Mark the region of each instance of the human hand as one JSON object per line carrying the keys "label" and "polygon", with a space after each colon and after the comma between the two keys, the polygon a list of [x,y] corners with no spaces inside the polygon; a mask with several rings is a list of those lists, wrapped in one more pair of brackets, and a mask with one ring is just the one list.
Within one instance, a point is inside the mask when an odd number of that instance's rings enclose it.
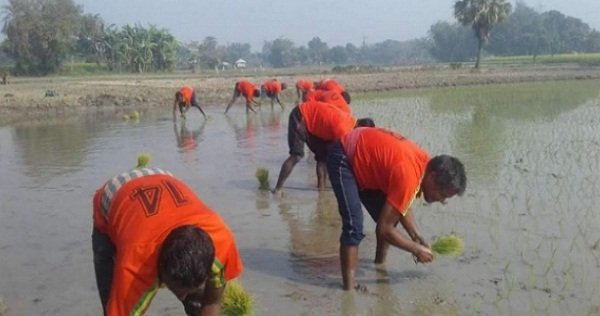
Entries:
{"label": "human hand", "polygon": [[412,240],[423,246],[430,249],[430,245],[420,236],[418,235]]}
{"label": "human hand", "polygon": [[414,260],[415,258],[415,263],[424,263],[431,262],[433,259],[433,254],[432,250],[428,247],[419,244],[419,245],[413,254]]}

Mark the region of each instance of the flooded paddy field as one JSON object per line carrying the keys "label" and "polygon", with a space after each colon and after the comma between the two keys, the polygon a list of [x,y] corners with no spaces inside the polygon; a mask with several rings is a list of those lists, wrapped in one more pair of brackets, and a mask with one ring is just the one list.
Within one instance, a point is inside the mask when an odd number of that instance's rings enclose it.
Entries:
{"label": "flooded paddy field", "polygon": [[[415,265],[410,254],[393,248],[384,267],[372,264],[375,248],[374,222],[365,218],[366,237],[360,248],[357,280],[368,287],[365,293],[342,292],[338,255],[338,239],[341,228],[333,191],[316,192],[315,162],[309,156],[301,161],[288,179],[280,197],[258,189],[255,173],[259,167],[270,171],[271,186],[287,153],[287,123],[291,99],[285,111],[264,106],[260,114],[245,114],[241,100],[224,116],[222,107],[208,107],[209,120],[204,123],[199,112],[191,112],[186,123],[172,121],[170,109],[144,111],[137,120],[123,120],[122,115],[106,112],[71,120],[39,122],[0,127],[0,296],[7,307],[7,315],[98,315],[102,312],[95,286],[91,247],[91,199],[94,191],[110,177],[135,165],[138,153],[145,152],[152,154],[151,165],[166,169],[190,185],[204,202],[220,213],[234,232],[246,268],[240,281],[256,300],[255,315],[596,315],[600,313],[600,141],[600,82],[589,80],[448,88],[353,96],[352,109],[358,117],[371,116],[379,126],[390,128],[414,140],[433,155],[447,153],[459,157],[465,165],[469,182],[464,196],[451,199],[447,205],[414,205],[415,216],[425,238],[430,241],[437,236],[454,232],[466,242],[463,254],[456,258],[441,257],[426,265]],[[149,310],[149,315],[181,315],[183,311],[171,292],[161,290]]]}

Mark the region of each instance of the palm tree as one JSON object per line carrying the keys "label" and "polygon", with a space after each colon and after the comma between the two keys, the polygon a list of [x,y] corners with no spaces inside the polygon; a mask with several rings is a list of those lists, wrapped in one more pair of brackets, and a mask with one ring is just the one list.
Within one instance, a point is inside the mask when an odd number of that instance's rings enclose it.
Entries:
{"label": "palm tree", "polygon": [[460,0],[455,2],[454,9],[454,15],[458,21],[464,25],[471,25],[476,37],[478,41],[478,50],[475,68],[479,68],[482,48],[487,43],[492,28],[506,19],[511,11],[511,4],[504,0]]}

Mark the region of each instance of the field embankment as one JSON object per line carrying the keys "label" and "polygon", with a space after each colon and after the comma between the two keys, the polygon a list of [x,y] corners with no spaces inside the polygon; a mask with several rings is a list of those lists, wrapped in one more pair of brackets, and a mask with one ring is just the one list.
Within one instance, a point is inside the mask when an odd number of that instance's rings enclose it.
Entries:
{"label": "field embankment", "polygon": [[478,71],[468,67],[453,68],[442,66],[417,66],[392,68],[370,73],[308,73],[296,74],[292,71],[287,72],[251,71],[233,73],[223,72],[218,75],[210,75],[186,73],[174,74],[124,75],[72,77],[12,78],[8,85],[0,85],[0,121],[2,125],[25,120],[83,114],[98,109],[113,109],[127,111],[133,109],[145,109],[155,107],[164,107],[170,111],[175,90],[182,85],[191,85],[197,89],[201,105],[206,106],[225,106],[230,99],[235,81],[242,78],[258,83],[274,77],[287,84],[290,88],[284,92],[282,98],[284,102],[291,103],[295,98],[294,82],[298,79],[303,78],[315,80],[330,78],[340,81],[353,96],[366,92],[390,91],[404,89],[459,86],[485,84],[496,84],[553,80],[600,79],[600,66],[572,64],[557,64],[547,65],[517,64],[505,65],[487,65]]}

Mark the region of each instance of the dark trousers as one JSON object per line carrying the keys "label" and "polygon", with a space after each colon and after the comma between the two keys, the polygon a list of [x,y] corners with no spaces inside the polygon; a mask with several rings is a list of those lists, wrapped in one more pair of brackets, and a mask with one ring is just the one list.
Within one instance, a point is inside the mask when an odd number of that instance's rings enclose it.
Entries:
{"label": "dark trousers", "polygon": [[110,292],[114,269],[114,260],[116,253],[116,248],[108,236],[94,228],[92,234],[92,239],[93,257],[96,281],[97,287],[102,305],[105,316],[106,314],[106,308]]}
{"label": "dark trousers", "polygon": [[386,201],[386,194],[379,190],[360,190],[353,173],[352,167],[340,142],[335,140],[329,147],[327,158],[327,169],[329,174],[329,178],[338,203],[338,210],[342,220],[342,233],[340,237],[340,243],[343,245],[352,246],[359,245],[364,236],[363,231],[363,219],[362,205],[364,205],[373,220],[377,222],[382,209]]}

